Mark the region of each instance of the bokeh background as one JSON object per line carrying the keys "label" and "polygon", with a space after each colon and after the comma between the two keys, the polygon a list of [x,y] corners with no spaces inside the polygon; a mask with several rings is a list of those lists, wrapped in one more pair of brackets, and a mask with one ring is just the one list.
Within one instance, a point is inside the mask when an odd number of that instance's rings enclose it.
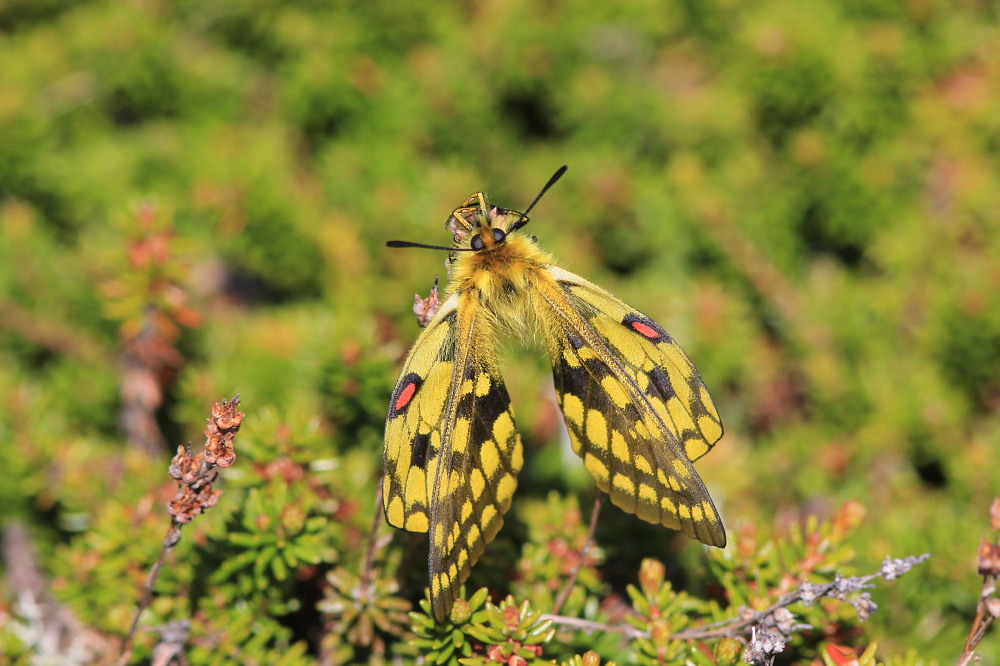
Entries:
{"label": "bokeh background", "polygon": [[[731,543],[784,534],[811,514],[827,520],[846,504],[864,517],[850,541],[845,573],[873,572],[887,555],[934,554],[921,568],[873,593],[881,607],[855,644],[946,663],[960,652],[979,590],[974,553],[988,530],[987,506],[1000,488],[1000,21],[995,2],[917,0],[693,1],[253,2],[11,0],[0,4],[0,518],[27,525],[54,596],[96,634],[121,639],[168,522],[161,506],[175,489],[164,469],[177,444],[198,439],[210,403],[239,392],[247,417],[219,506],[191,527],[160,582],[146,625],[191,616],[204,641],[195,663],[271,655],[312,664],[325,626],[314,617],[330,569],[358,573],[372,520],[385,408],[403,356],[419,331],[410,305],[444,274],[442,253],[384,248],[390,238],[445,244],[447,213],[479,189],[505,207],[523,208],[561,163],[571,169],[534,210],[530,231],[567,268],[600,284],[660,322],[687,349],[717,401],[728,434],[698,466],[730,530]],[[510,521],[469,584],[486,584],[532,540],[518,503],[577,502],[587,514],[596,491],[563,446],[544,354],[510,345],[503,358],[529,458]],[[680,584],[698,590],[702,547],[635,521],[608,504],[601,513],[604,593],[633,581],[640,557],[660,556]],[[399,534],[380,556],[410,602],[419,599],[425,542]],[[0,589],[4,650],[19,664],[35,649],[9,579]],[[360,659],[371,650],[327,652]]]}

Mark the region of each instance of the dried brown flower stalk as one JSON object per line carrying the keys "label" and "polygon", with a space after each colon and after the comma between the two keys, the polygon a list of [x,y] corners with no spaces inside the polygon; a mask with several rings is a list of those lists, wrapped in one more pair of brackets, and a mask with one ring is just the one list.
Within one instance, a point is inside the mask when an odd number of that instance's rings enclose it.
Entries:
{"label": "dried brown flower stalk", "polygon": [[[997,593],[997,586],[1000,581],[1000,539],[996,538],[992,542],[983,537],[978,553],[977,570],[984,579],[977,604],[975,617],[961,654],[957,662],[957,666],[963,666],[980,658],[974,650],[984,637],[987,630],[994,620],[1000,617],[1000,597]],[[991,526],[996,531],[1000,531],[1000,496],[993,500],[990,509]]]}
{"label": "dried brown flower stalk", "polygon": [[[206,440],[204,450],[192,457],[189,444],[180,446],[168,470],[169,476],[178,482],[178,492],[168,503],[167,510],[171,517],[171,523],[163,543],[158,560],[151,569],[130,629],[123,644],[118,664],[125,665],[131,655],[131,647],[141,613],[150,604],[154,584],[169,552],[180,540],[182,526],[192,521],[195,517],[216,504],[222,491],[213,488],[219,469],[233,465],[236,456],[233,444],[234,437],[239,428],[246,413],[236,410],[240,403],[238,395],[229,401],[224,400],[214,404],[205,430]],[[171,639],[174,644],[184,642],[175,636]]]}

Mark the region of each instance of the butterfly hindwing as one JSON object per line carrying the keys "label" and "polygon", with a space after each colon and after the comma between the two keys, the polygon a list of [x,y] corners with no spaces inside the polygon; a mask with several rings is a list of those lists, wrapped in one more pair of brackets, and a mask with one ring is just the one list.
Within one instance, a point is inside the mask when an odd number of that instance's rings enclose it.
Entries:
{"label": "butterfly hindwing", "polygon": [[431,597],[436,619],[443,622],[471,568],[502,525],[502,517],[510,505],[523,459],[520,439],[516,431],[510,399],[497,367],[494,342],[487,326],[476,320],[477,307],[469,295],[454,295],[446,301],[412,348],[390,402],[385,441],[383,489],[386,518],[391,525],[418,532],[429,532]]}
{"label": "butterfly hindwing", "polygon": [[676,343],[657,324],[599,287],[555,266],[548,269],[556,286],[555,303],[546,300],[553,314],[546,328],[555,385],[574,449],[602,490],[608,493],[615,505],[648,521],[676,529],[709,545],[724,546],[725,532],[711,498],[690,462],[708,451],[723,433],[716,409],[696,370]]}

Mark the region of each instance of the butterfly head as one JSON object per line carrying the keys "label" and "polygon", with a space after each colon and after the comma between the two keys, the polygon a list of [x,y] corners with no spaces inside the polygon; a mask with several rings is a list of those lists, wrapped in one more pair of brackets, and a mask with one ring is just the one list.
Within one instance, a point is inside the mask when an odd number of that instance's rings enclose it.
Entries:
{"label": "butterfly head", "polygon": [[469,252],[478,253],[491,251],[504,246],[509,235],[529,223],[528,214],[544,194],[565,172],[567,168],[565,164],[557,170],[524,212],[491,206],[482,192],[475,193],[464,204],[453,211],[446,223],[446,227],[452,232],[454,242],[451,248],[406,241],[390,241],[385,244],[389,247],[400,248],[418,248],[444,250],[451,250],[448,261],[455,262],[457,252]]}
{"label": "butterfly head", "polygon": [[528,217],[519,211],[497,207],[488,203],[482,191],[474,194],[465,202],[453,211],[446,223],[446,227],[453,235],[455,249],[467,249],[476,252],[486,251],[497,248],[505,243],[510,232],[527,223]]}

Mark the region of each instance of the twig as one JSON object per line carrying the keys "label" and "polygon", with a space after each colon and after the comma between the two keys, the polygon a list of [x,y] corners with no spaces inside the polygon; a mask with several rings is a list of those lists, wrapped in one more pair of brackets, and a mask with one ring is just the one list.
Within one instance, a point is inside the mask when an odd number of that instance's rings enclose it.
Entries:
{"label": "twig", "polygon": [[[834,598],[852,604],[863,621],[878,608],[864,590],[873,587],[870,582],[878,578],[893,580],[931,556],[926,554],[902,559],[887,557],[879,571],[870,575],[858,577],[846,577],[836,576],[833,582],[823,584],[803,583],[794,591],[784,595],[764,611],[741,610],[738,616],[693,629],[673,633],[669,638],[675,640],[701,640],[714,638],[739,637],[745,639],[746,632],[751,634],[751,641],[763,642],[775,647],[787,640],[793,632],[809,626],[795,623],[794,615],[785,609],[792,604],[801,603],[810,606],[822,597]],[[630,638],[650,638],[650,633],[625,625],[613,625],[550,614],[542,616],[555,624],[587,631],[608,631],[622,634]],[[855,599],[848,599],[848,594],[861,593]]]}
{"label": "twig", "polygon": [[2,558],[7,586],[14,596],[13,606],[20,618],[7,618],[10,628],[31,649],[37,663],[93,663],[102,662],[115,651],[111,641],[81,623],[74,613],[52,597],[47,580],[38,562],[38,553],[26,528],[19,521],[10,521],[2,530]]}
{"label": "twig", "polygon": [[[956,666],[965,666],[978,658],[975,649],[984,637],[988,628],[996,618],[1000,617],[1000,597],[996,596],[997,585],[1000,580],[1000,539],[991,542],[984,538],[979,548],[977,570],[983,577],[983,583],[977,605],[976,614]],[[990,509],[991,520],[993,529],[1000,531],[1000,497],[994,499]]]}
{"label": "twig", "polygon": [[[236,459],[232,441],[246,414],[236,410],[240,403],[238,394],[230,401],[223,400],[213,406],[205,432],[206,440],[204,451],[193,457],[190,454],[190,445],[180,446],[168,470],[169,475],[178,482],[178,491],[166,508],[172,519],[157,560],[148,574],[138,607],[122,647],[118,662],[118,666],[124,666],[131,657],[132,644],[141,614],[152,600],[153,588],[168,554],[180,540],[182,526],[192,521],[195,517],[216,504],[222,491],[213,489],[213,485],[218,473],[218,468],[230,467]],[[176,644],[176,639],[170,639],[167,643]]]}
{"label": "twig", "polygon": [[588,551],[594,543],[594,536],[601,503],[601,497],[597,496],[594,503],[591,517],[585,542],[579,551],[578,561],[565,585],[563,587],[554,603],[552,611],[552,616],[557,616],[565,603],[575,583],[579,573],[585,562]]}
{"label": "twig", "polygon": [[137,630],[141,613],[149,604],[152,600],[152,589],[168,554],[180,539],[180,525],[172,521],[163,542],[157,561],[150,570],[145,583],[141,597],[128,633],[124,642],[118,662],[119,666],[124,666],[131,656],[132,641]]}
{"label": "twig", "polygon": [[383,504],[382,484],[380,479],[376,492],[375,509],[368,540],[365,557],[360,574],[362,595],[367,596],[370,586],[374,578],[374,565],[376,552],[379,550],[382,544],[378,543],[378,531],[382,520]]}
{"label": "twig", "polygon": [[[779,612],[796,603],[801,603],[810,606],[823,596],[851,603],[862,621],[878,609],[864,590],[872,588],[871,581],[881,577],[892,581],[913,567],[929,558],[930,554],[898,559],[887,557],[879,571],[873,574],[857,577],[843,577],[837,574],[832,582],[823,584],[801,583],[797,589],[784,595],[768,608],[759,612],[744,610],[740,616],[708,625],[715,628],[707,630],[703,628],[678,632],[672,638],[684,640],[730,637],[737,634],[733,633],[754,625],[776,630],[787,639],[794,630],[807,626],[790,624],[792,614]],[[862,592],[857,598],[850,600],[847,595]]]}
{"label": "twig", "polygon": [[623,624],[615,625],[566,616],[561,616],[554,614],[542,614],[541,620],[549,620],[558,625],[587,632],[607,632],[618,633],[630,639],[643,638],[649,638],[648,632]]}
{"label": "twig", "polygon": [[183,366],[184,358],[174,347],[178,333],[170,318],[153,306],[148,306],[143,313],[143,325],[136,333],[123,342],[121,360],[121,379],[120,394],[122,406],[119,419],[131,445],[136,446],[152,455],[158,455],[167,445],[156,419],[156,413],[163,404],[165,387],[176,370]]}
{"label": "twig", "polygon": [[183,655],[183,647],[187,640],[190,622],[186,619],[170,622],[162,626],[159,631],[160,637],[158,643],[154,648],[151,662],[151,666],[166,666],[177,662],[173,661]]}
{"label": "twig", "polygon": [[9,300],[0,305],[0,329],[11,331],[38,346],[61,356],[67,356],[85,362],[103,362],[111,358],[110,350],[101,342],[80,328],[57,317],[48,318]]}

